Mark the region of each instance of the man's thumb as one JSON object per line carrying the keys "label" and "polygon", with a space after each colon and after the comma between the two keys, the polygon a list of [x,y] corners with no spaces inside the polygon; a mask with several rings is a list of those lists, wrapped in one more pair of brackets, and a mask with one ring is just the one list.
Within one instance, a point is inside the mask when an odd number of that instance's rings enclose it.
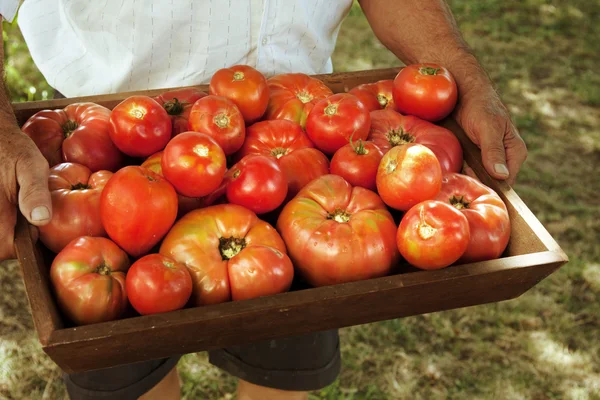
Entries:
{"label": "man's thumb", "polygon": [[41,155],[41,154],[35,156],[17,163],[16,171],[19,190],[18,196],[19,206],[22,213],[32,225],[40,226],[46,224],[52,219],[52,206],[50,193],[48,187],[48,180],[49,170],[48,165]]}
{"label": "man's thumb", "polygon": [[492,177],[503,180],[509,178],[509,171],[506,164],[506,155],[502,136],[490,133],[481,135],[481,146],[482,158],[485,168]]}

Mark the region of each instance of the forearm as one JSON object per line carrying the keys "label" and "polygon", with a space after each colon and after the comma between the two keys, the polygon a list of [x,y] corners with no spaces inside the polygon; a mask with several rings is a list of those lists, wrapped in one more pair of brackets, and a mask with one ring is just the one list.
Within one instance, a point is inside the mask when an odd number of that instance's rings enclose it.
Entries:
{"label": "forearm", "polygon": [[[0,76],[2,77],[0,83],[0,126],[4,127],[8,125],[16,125],[17,124],[15,116],[13,111],[4,79],[5,75],[4,66],[4,45],[3,40],[0,40]],[[0,28],[2,25],[2,18],[0,15]]]}

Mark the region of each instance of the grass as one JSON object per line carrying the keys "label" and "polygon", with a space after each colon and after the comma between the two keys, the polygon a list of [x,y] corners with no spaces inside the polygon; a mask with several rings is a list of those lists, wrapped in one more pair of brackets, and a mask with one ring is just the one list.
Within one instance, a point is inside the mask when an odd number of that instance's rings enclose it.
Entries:
{"label": "grass", "polygon": [[[600,41],[600,3],[586,0],[489,0],[482,2],[471,0],[454,0],[450,2],[464,35],[495,82],[529,148],[529,157],[514,188],[570,256],[569,263],[521,297],[511,301],[353,327],[341,330],[344,366],[340,377],[333,385],[311,395],[311,399],[553,399],[600,400],[600,231],[600,209],[597,198],[600,188],[600,82],[595,66],[600,60],[597,45]],[[0,272],[0,333],[0,398],[63,399],[64,391],[58,370],[41,351],[35,337],[17,265],[4,264]],[[334,57],[335,70],[344,71],[392,66],[400,64],[374,37],[360,10],[355,7],[343,25]],[[185,398],[229,399],[234,397],[235,381],[209,364],[204,353],[185,356],[179,365]],[[28,70],[28,80],[22,87],[43,87],[44,83],[36,81],[35,70]]]}

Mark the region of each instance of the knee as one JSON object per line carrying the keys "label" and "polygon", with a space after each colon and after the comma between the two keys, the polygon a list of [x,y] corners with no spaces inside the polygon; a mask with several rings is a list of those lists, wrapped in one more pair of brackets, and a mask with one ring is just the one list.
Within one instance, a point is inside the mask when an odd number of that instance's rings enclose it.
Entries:
{"label": "knee", "polygon": [[237,396],[237,400],[308,400],[308,392],[302,391],[287,391],[256,385],[240,379],[238,383]]}

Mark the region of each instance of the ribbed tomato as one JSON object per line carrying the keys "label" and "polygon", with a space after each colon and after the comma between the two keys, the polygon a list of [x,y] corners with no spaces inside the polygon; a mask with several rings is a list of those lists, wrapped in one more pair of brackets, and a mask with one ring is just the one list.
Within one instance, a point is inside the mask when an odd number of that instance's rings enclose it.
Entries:
{"label": "ribbed tomato", "polygon": [[356,96],[366,107],[370,111],[385,109],[395,109],[395,105],[393,99],[393,80],[382,80],[374,83],[368,83],[359,85],[350,90],[348,93]]}

